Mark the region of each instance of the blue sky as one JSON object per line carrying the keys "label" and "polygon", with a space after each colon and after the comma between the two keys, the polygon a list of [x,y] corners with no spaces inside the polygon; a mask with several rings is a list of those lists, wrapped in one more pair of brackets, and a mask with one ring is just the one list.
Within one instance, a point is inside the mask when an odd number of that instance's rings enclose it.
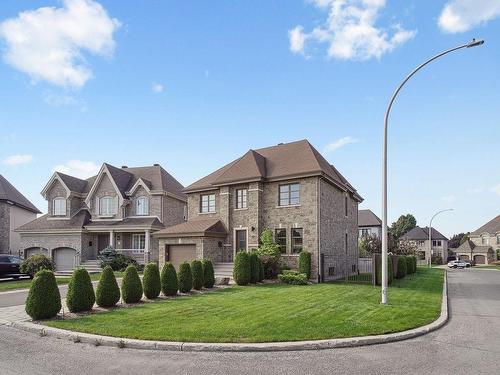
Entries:
{"label": "blue sky", "polygon": [[396,102],[391,119],[389,151],[389,220],[411,212],[423,226],[436,210],[452,207],[455,211],[441,215],[434,223],[445,235],[473,230],[500,213],[500,186],[498,141],[500,137],[500,61],[500,1],[459,0],[441,1],[348,0],[274,1],[155,1],[129,2],[99,0],[36,1],[4,0],[0,7],[0,37],[2,60],[0,64],[0,172],[41,209],[47,210],[40,192],[55,168],[84,177],[105,161],[115,165],[137,166],[159,163],[186,186],[250,149],[306,138],[351,181],[365,199],[360,208],[369,208],[380,215],[380,166],[383,117],[388,100],[397,84],[415,65],[439,51],[478,37],[487,40],[483,47],[460,51],[432,64],[411,81]]}

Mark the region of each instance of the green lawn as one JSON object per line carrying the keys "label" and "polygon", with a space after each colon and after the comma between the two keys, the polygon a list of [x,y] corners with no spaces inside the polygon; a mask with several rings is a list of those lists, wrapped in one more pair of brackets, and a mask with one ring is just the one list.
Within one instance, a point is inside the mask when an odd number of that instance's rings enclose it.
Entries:
{"label": "green lawn", "polygon": [[78,331],[120,337],[157,340],[201,342],[260,342],[322,339],[381,334],[405,330],[430,323],[440,315],[444,271],[436,269],[418,269],[417,273],[395,282],[389,290],[389,306],[380,305],[380,288],[375,286],[332,283],[304,286],[273,285],[240,287],[234,287],[206,294],[147,303],[137,307],[117,309],[109,312],[94,314],[68,320],[56,320],[45,322],[49,326]]}

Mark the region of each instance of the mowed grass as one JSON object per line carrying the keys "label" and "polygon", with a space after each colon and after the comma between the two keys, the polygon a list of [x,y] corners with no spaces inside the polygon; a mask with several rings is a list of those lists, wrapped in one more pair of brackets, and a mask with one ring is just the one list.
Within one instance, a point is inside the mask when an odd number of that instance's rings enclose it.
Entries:
{"label": "mowed grass", "polygon": [[137,307],[115,309],[109,312],[94,314],[67,320],[46,321],[47,325],[64,329],[110,336],[154,340],[200,342],[261,342],[306,340],[336,338],[380,334],[405,330],[430,323],[440,315],[444,271],[436,269],[419,269],[417,273],[395,282],[389,290],[389,305],[380,305],[380,288],[369,285],[360,285],[333,283],[306,286],[270,285],[234,287],[210,293],[147,303]]}

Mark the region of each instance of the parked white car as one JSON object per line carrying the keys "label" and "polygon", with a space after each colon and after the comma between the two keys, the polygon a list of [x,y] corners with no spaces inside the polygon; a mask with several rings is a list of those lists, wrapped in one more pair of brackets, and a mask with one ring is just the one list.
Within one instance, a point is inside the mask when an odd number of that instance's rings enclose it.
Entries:
{"label": "parked white car", "polygon": [[462,260],[453,260],[455,261],[451,261],[446,265],[450,268],[465,268],[467,267],[467,263]]}

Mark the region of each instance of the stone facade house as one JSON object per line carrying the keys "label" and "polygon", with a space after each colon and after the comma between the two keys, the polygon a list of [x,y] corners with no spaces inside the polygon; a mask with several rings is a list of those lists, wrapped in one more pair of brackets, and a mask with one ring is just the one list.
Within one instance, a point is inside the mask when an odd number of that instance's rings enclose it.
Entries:
{"label": "stone facade house", "polygon": [[154,237],[159,239],[159,256],[160,266],[168,260],[176,265],[183,261],[198,258],[209,258],[219,265],[231,265],[237,251],[251,251],[259,246],[259,238],[264,229],[269,228],[273,231],[275,242],[280,246],[283,260],[292,268],[297,268],[298,255],[302,249],[312,253],[312,279],[320,281],[338,278],[348,273],[357,273],[358,251],[357,241],[358,219],[358,204],[363,200],[352,186],[307,140],[295,142],[249,151],[239,158],[194,183],[186,188],[188,204],[188,221],[155,233]]}
{"label": "stone facade house", "polygon": [[34,205],[0,174],[0,254],[9,254],[18,255],[18,251],[20,244],[20,235],[14,230],[19,226],[36,219],[37,214],[41,213]]}
{"label": "stone facade house", "polygon": [[472,260],[476,264],[487,264],[497,260],[496,252],[500,249],[500,214],[476,230],[470,233],[469,238],[470,240],[461,245],[456,251],[456,254],[462,258]]}
{"label": "stone facade house", "polygon": [[358,210],[358,238],[360,238],[373,235],[380,238],[382,234],[382,222],[380,218],[374,214],[371,210],[368,209]]}
{"label": "stone facade house", "polygon": [[472,261],[474,265],[485,265],[490,263],[496,260],[495,253],[493,249],[490,245],[478,245],[470,240],[468,240],[463,243],[455,250],[455,254],[459,259]]}
{"label": "stone facade house", "polygon": [[448,238],[443,235],[433,227],[431,237],[432,245],[429,250],[429,228],[427,227],[422,228],[417,226],[400,237],[400,241],[408,241],[414,244],[417,248],[419,261],[424,259],[427,265],[433,256],[440,256],[442,260],[442,264],[446,264],[448,253]]}
{"label": "stone facade house", "polygon": [[21,236],[20,249],[25,256],[40,252],[45,253],[55,261],[57,270],[69,270],[89,262],[95,263],[98,253],[110,245],[120,252],[135,258],[141,263],[158,259],[158,241],[150,235],[154,232],[185,221],[186,215],[187,200],[181,184],[158,164],[153,166],[129,168],[125,166],[118,168],[105,163],[96,176],[84,180],[55,171],[41,193],[47,201],[48,213],[33,221],[21,226],[16,230]]}

